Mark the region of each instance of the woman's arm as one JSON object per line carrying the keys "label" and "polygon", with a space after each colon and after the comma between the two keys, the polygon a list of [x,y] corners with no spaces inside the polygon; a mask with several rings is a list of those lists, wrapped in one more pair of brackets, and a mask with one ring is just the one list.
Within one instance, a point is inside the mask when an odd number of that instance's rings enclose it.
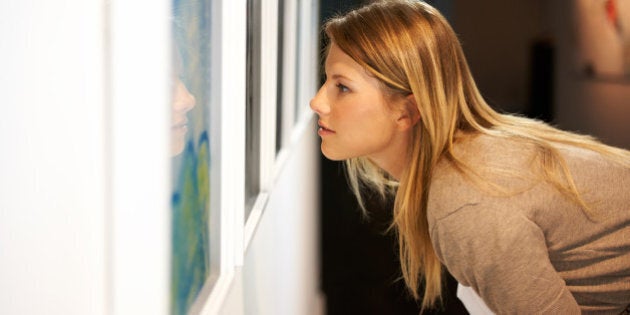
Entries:
{"label": "woman's arm", "polygon": [[494,209],[490,206],[482,204],[468,205],[435,222],[431,232],[432,239],[438,256],[453,275],[461,284],[472,287],[492,310],[498,314],[532,314],[545,313],[580,314],[580,308],[562,279],[555,270],[550,261],[543,233],[538,226],[514,209]]}

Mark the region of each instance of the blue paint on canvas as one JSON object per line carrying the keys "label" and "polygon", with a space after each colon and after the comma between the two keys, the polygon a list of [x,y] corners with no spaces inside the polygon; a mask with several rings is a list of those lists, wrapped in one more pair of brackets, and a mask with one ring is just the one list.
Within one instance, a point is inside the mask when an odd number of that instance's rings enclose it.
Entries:
{"label": "blue paint on canvas", "polygon": [[173,0],[173,42],[174,46],[173,95],[172,149],[173,159],[172,225],[171,290],[171,314],[187,314],[210,274],[209,210],[210,206],[210,139],[209,135],[210,91],[210,14],[209,1],[193,0]]}

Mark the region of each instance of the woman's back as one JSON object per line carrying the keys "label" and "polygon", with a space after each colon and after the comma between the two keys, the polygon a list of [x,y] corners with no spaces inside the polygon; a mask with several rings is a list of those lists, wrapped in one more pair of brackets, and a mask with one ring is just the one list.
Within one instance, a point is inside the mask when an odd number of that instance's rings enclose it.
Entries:
{"label": "woman's back", "polygon": [[439,258],[461,284],[473,287],[489,306],[499,313],[569,311],[576,300],[582,311],[605,311],[618,314],[630,303],[630,178],[630,168],[611,162],[598,153],[565,145],[554,145],[565,160],[581,197],[591,208],[586,211],[556,188],[536,175],[537,160],[535,146],[521,141],[486,135],[480,135],[455,144],[454,154],[479,175],[477,180],[460,172],[448,161],[441,161],[435,171],[431,187],[428,208],[428,219],[432,241]]}

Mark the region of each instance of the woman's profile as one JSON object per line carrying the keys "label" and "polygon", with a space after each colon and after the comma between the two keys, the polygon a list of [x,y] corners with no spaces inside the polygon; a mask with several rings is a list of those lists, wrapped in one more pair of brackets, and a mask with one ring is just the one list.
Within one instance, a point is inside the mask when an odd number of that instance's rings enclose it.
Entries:
{"label": "woman's profile", "polygon": [[563,131],[536,120],[496,112],[484,100],[475,84],[456,35],[442,15],[426,3],[418,1],[379,1],[330,20],[324,26],[328,47],[325,65],[326,81],[311,101],[311,107],[319,117],[321,151],[328,159],[345,161],[351,186],[362,206],[361,192],[366,187],[395,198],[392,227],[398,236],[402,274],[412,296],[422,299],[423,307],[433,307],[442,296],[442,265],[463,285],[472,288],[494,313],[600,313],[621,314],[630,303],[630,152],[603,144],[591,137]]}

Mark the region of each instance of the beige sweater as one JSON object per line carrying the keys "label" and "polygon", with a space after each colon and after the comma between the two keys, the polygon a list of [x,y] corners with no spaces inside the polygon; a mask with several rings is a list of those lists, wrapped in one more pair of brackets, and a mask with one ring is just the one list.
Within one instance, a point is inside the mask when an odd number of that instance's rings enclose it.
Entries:
{"label": "beige sweater", "polygon": [[[479,136],[469,142],[456,145],[456,152],[462,159],[511,193],[493,193],[474,184],[454,169],[449,163],[442,161],[435,170],[428,205],[428,219],[432,241],[437,254],[441,261],[461,284],[472,287],[496,314],[597,314],[619,314],[630,302],[630,169],[608,162],[598,154],[586,150],[568,147],[559,147],[561,153],[567,161],[578,188],[592,208],[596,221],[589,220],[582,210],[547,183],[510,175],[509,170],[531,169],[533,152],[532,147],[509,140]],[[499,175],[484,168],[498,168],[508,171]]]}

